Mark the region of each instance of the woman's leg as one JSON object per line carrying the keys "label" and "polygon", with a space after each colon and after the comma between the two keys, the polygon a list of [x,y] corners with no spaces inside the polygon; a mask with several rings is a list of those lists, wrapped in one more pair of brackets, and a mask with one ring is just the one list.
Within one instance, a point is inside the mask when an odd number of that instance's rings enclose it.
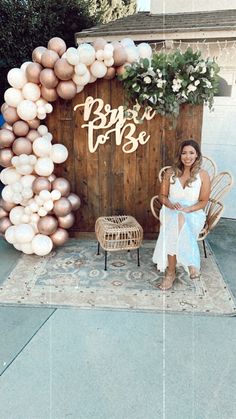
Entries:
{"label": "woman's leg", "polygon": [[171,288],[175,280],[176,272],[176,255],[168,255],[168,267],[166,271],[165,277],[161,284],[158,287],[162,290],[167,290]]}

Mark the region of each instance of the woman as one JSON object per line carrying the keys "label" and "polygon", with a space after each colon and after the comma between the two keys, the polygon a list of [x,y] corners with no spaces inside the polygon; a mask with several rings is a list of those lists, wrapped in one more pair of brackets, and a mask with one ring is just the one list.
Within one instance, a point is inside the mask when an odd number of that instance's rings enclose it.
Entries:
{"label": "woman", "polygon": [[204,208],[209,200],[210,190],[210,179],[208,174],[205,170],[201,169],[202,155],[198,143],[192,139],[181,142],[176,162],[165,174],[161,185],[159,199],[163,205],[160,214],[160,220],[161,224],[159,236],[156,245],[153,256],[153,262],[157,264],[157,269],[164,272],[166,270],[164,279],[158,287],[163,290],[171,289],[176,277],[176,263],[180,264],[187,268],[190,274],[191,280],[200,276],[200,256],[197,241],[199,233],[203,227],[206,219]]}

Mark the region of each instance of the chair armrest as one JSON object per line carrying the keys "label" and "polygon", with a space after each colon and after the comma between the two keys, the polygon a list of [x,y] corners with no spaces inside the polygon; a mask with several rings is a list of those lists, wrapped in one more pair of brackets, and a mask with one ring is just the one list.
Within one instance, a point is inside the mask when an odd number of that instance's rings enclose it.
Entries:
{"label": "chair armrest", "polygon": [[150,202],[151,211],[154,217],[158,220],[159,220],[159,213],[162,206],[161,202],[159,200],[159,196],[157,195],[155,196],[153,196]]}

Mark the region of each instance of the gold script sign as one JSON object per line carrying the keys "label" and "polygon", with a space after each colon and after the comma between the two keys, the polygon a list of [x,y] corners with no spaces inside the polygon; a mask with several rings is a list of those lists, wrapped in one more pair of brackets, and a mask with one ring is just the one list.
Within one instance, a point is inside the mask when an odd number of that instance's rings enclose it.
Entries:
{"label": "gold script sign", "polygon": [[[124,153],[132,153],[137,149],[139,144],[143,145],[143,144],[147,143],[150,137],[145,131],[142,131],[135,137],[136,127],[142,120],[151,120],[156,115],[152,108],[146,108],[141,116],[139,116],[139,112],[136,107],[125,111],[124,107],[120,106],[116,109],[112,109],[110,104],[104,105],[104,101],[99,98],[95,99],[90,95],[83,104],[79,104],[74,107],[74,111],[82,107],[84,108],[83,116],[85,123],[80,126],[88,129],[88,146],[91,153],[95,152],[100,144],[103,144],[110,139],[111,134],[114,133],[116,145],[120,146],[123,140],[124,142],[122,149]],[[96,136],[96,130],[107,130],[105,134],[100,134]]]}

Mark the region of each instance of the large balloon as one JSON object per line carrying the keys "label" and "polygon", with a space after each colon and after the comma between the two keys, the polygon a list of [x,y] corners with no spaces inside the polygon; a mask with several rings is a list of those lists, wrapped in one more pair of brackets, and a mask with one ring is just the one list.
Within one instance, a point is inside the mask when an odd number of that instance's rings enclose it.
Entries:
{"label": "large balloon", "polygon": [[44,68],[38,63],[30,63],[26,68],[26,76],[29,82],[37,83],[37,85],[40,81],[40,79],[39,79],[41,71]]}
{"label": "large balloon", "polygon": [[58,37],[53,37],[55,38],[51,38],[48,43],[48,49],[51,50],[55,51],[59,56],[61,56],[65,53],[66,49],[66,44],[64,40]]}
{"label": "large balloon", "polygon": [[72,210],[72,206],[70,202],[67,198],[63,197],[62,197],[54,203],[54,207],[53,209],[55,214],[59,217],[63,217],[69,214]]}
{"label": "large balloon", "polygon": [[62,228],[58,228],[55,233],[53,233],[50,237],[52,241],[55,246],[60,246],[64,245],[67,240],[68,240],[69,236],[68,231]]}
{"label": "large balloon", "polygon": [[62,197],[63,196],[68,196],[70,192],[70,184],[68,180],[64,178],[60,177],[54,180],[52,184],[52,189],[60,191]]}
{"label": "large balloon", "polygon": [[74,224],[75,218],[74,214],[72,213],[67,214],[66,216],[62,217],[58,217],[58,221],[59,227],[66,229],[68,229]]}
{"label": "large balloon", "polygon": [[51,182],[45,177],[38,177],[33,181],[32,186],[33,191],[35,194],[39,194],[41,192],[39,191],[46,190],[51,191]]}
{"label": "large balloon", "polygon": [[7,129],[1,129],[0,132],[0,148],[3,148],[11,146],[15,138],[15,136],[13,132]]}
{"label": "large balloon", "polygon": [[64,99],[67,100],[69,100],[73,98],[76,94],[76,86],[74,82],[72,81],[60,81],[56,89],[59,96]]}
{"label": "large balloon", "polygon": [[39,233],[46,235],[50,235],[54,233],[57,229],[58,225],[58,222],[56,218],[52,216],[48,215],[47,216],[40,218],[37,225]]}
{"label": "large balloon", "polygon": [[53,245],[51,238],[46,235],[40,234],[36,234],[32,241],[32,248],[35,254],[39,256],[44,256],[48,254],[49,254],[52,249]]}
{"label": "large balloon", "polygon": [[72,206],[72,211],[73,211],[77,210],[80,206],[81,205],[81,201],[79,196],[73,193],[70,193],[67,197],[67,199],[71,202]]}
{"label": "large balloon", "polygon": [[70,80],[74,72],[74,67],[70,64],[69,64],[67,60],[63,58],[60,59],[55,62],[54,70],[55,74],[59,79],[64,80]]}
{"label": "large balloon", "polygon": [[30,140],[26,138],[22,137],[20,137],[15,140],[14,141],[12,147],[13,152],[17,155],[25,154],[30,155],[32,152],[32,144]]}

